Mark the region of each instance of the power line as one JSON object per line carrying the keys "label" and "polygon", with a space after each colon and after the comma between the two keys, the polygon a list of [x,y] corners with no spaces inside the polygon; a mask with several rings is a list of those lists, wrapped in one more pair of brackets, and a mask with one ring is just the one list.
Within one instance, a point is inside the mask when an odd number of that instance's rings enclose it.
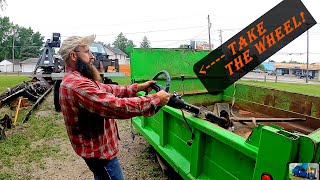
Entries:
{"label": "power line", "polygon": [[[190,40],[207,41],[206,40],[208,39],[196,39],[193,38],[189,39],[183,39],[169,40],[161,40],[151,41],[150,39],[150,43],[154,43],[165,42],[176,42]],[[140,43],[144,41],[142,41],[132,41],[135,43]],[[213,39],[211,40],[218,41],[214,39]]]}
{"label": "power line", "polygon": [[[185,40],[180,40],[173,43],[162,45],[158,45],[158,47],[161,46],[168,46],[176,44],[182,42],[186,41],[190,41],[190,39],[183,39]],[[152,42],[151,41],[151,43],[152,43]]]}
{"label": "power line", "polygon": [[[203,27],[207,27],[203,25],[201,26],[184,27],[178,28],[168,29],[152,30],[148,31],[136,32],[132,32],[122,33],[125,35],[130,34],[134,34],[149,33],[160,32],[173,31],[177,30],[192,29]],[[119,33],[115,34],[115,33],[111,34],[105,34],[95,35],[98,36],[112,36],[119,35]],[[63,35],[60,37],[69,37],[71,36]],[[51,37],[52,35],[50,36],[44,36],[47,37]],[[73,36],[75,35],[70,35]]]}
{"label": "power line", "polygon": [[[95,27],[102,27],[117,26],[121,25],[134,24],[139,24],[153,22],[166,21],[170,21],[180,19],[186,19],[192,17],[190,18],[199,17],[203,15],[198,15],[194,16],[194,15],[192,16],[177,17],[162,19],[150,20],[142,21],[138,21],[134,22],[130,21],[130,22],[119,23],[111,24],[104,25],[98,26],[100,25],[95,25]],[[83,27],[81,26],[74,26],[69,28],[79,28],[83,29]]]}
{"label": "power line", "polygon": [[196,38],[207,30],[207,28],[206,28],[194,37],[191,39],[195,39]]}
{"label": "power line", "polygon": [[206,26],[192,26],[194,27],[190,27],[178,28],[171,29],[157,30],[150,31],[140,32],[126,33],[123,34],[133,34],[146,33],[155,32],[170,31],[179,30],[186,29],[190,29],[204,27]]}
{"label": "power line", "polygon": [[[28,47],[44,47],[42,46],[38,46],[29,45],[25,46],[14,46],[15,49],[17,48]],[[13,46],[6,46],[4,47],[0,47],[0,49],[12,48]]]}
{"label": "power line", "polygon": [[[162,45],[157,45],[160,46],[168,46],[172,45],[185,41],[190,41],[190,39],[190,38],[186,39],[176,41],[173,43]],[[191,39],[195,39],[197,37],[205,31],[207,30],[207,25],[206,27],[205,25],[206,28],[199,33],[195,36],[193,37],[195,38],[191,38]]]}
{"label": "power line", "polygon": [[[151,43],[158,42],[174,42],[187,40],[185,39],[180,39],[176,40],[162,40],[154,41],[150,41]],[[144,41],[142,41],[132,41],[135,43],[140,43]],[[190,40],[190,39],[186,39],[188,40]]]}
{"label": "power line", "polygon": [[[278,52],[276,53],[272,56],[277,55],[288,55],[286,56],[293,55],[304,55],[308,53],[306,52]],[[309,54],[320,54],[320,52],[309,52]]]}
{"label": "power line", "polygon": [[[126,35],[129,34],[133,34],[150,33],[159,32],[174,31],[178,30],[193,29],[203,27],[207,27],[203,25],[202,26],[198,26],[184,27],[168,29],[153,30],[147,31],[136,32],[132,32],[122,33]],[[115,33],[114,33],[112,34],[100,34],[95,36],[111,36],[120,35]],[[48,37],[52,37],[52,35],[42,35],[40,36],[44,38],[44,39]],[[61,35],[61,37],[68,37],[73,36],[75,35]],[[27,37],[25,38],[32,37],[32,35],[30,36],[24,36]]]}

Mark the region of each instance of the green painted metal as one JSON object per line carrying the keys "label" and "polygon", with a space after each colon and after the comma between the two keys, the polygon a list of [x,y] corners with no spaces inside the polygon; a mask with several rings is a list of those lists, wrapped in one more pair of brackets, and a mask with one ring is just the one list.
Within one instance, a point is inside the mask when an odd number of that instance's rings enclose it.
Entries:
{"label": "green painted metal", "polygon": [[[157,114],[151,117],[134,117],[133,124],[164,159],[185,179],[242,179],[246,180],[253,179],[260,179],[262,174],[266,172],[272,175],[274,179],[288,179],[288,167],[289,163],[301,160],[309,162],[319,162],[320,154],[320,130],[316,131],[309,135],[305,135],[289,132],[283,128],[275,125],[266,126],[260,124],[254,128],[252,132],[248,138],[244,138],[207,121],[195,117],[188,113],[185,113],[185,117],[192,128],[192,133],[190,131],[182,116],[182,111],[165,105]],[[131,63],[131,73],[133,82],[141,82],[149,79],[154,76],[157,72],[163,69],[176,76],[182,73],[189,76],[185,87],[189,93],[182,97],[189,103],[195,104],[197,103],[202,104],[219,102],[224,101],[230,103],[234,90],[231,85],[224,93],[215,96],[205,93],[204,88],[194,76],[192,69],[192,65],[208,52],[196,52],[188,50],[154,49],[134,49],[132,54]],[[252,88],[239,85],[237,88],[237,98],[247,102],[250,98],[258,103],[265,100],[261,97],[271,92],[258,89],[254,93]],[[173,78],[171,92],[175,90],[180,92],[181,80]],[[287,102],[280,103],[279,108],[290,108]],[[287,101],[287,97],[280,97],[276,100]],[[191,145],[187,144],[191,139],[193,132],[194,138]],[[145,95],[141,91],[138,95]]]}
{"label": "green painted metal", "polygon": [[[206,90],[201,81],[197,78],[192,69],[193,65],[202,58],[206,56],[210,51],[201,51],[178,49],[147,49],[134,49],[132,53],[130,64],[131,72],[131,77],[132,81],[137,82],[145,81],[150,79],[155,76],[156,73],[162,70],[166,70],[170,75],[172,79],[171,86],[171,92],[176,91],[182,91],[182,86],[180,76],[182,73],[185,77],[185,93],[192,92],[195,90],[199,91],[204,91]],[[157,83],[164,85],[164,81],[158,80]]]}
{"label": "green painted metal", "polygon": [[316,151],[313,161],[316,162],[320,162],[320,128],[318,129],[309,135],[309,136],[313,141],[315,144],[315,153]]}

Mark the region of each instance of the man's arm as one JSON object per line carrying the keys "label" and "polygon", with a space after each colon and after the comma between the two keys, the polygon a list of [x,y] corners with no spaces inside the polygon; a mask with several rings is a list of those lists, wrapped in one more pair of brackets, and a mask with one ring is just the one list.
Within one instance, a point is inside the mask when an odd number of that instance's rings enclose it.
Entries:
{"label": "man's arm", "polygon": [[135,83],[131,85],[128,85],[122,86],[111,84],[107,84],[99,83],[99,86],[103,87],[106,91],[111,93],[115,95],[117,97],[121,97],[119,98],[126,97],[135,97],[138,91],[138,85],[139,84]]}
{"label": "man's arm", "polygon": [[[109,118],[125,119],[137,116],[150,116],[154,114],[156,106],[160,103],[160,99],[157,94],[152,94],[144,97],[140,97],[122,98],[117,97],[111,93],[103,91],[96,86],[92,83],[86,82],[81,82],[80,84],[72,88],[74,89],[73,93],[75,101],[79,103],[80,106],[89,110],[90,112],[100,114],[102,117]],[[131,86],[137,86],[136,84]],[[119,91],[118,89],[118,94],[120,94]]]}

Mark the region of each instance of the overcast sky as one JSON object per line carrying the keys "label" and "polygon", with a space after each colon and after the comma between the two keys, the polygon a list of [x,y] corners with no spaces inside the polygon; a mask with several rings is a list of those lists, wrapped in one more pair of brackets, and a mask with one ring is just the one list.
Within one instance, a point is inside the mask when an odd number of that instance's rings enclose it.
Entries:
{"label": "overcast sky", "polygon": [[[220,45],[219,30],[222,30],[222,42],[226,41],[282,1],[280,0],[266,0],[262,1],[252,0],[241,1],[233,0],[213,1],[215,0],[201,1],[194,1],[186,0],[182,1],[164,0],[160,1],[144,0],[133,1],[131,0],[118,0],[114,1],[92,0],[87,1],[81,0],[6,0],[8,5],[4,12],[0,12],[2,16],[9,16],[12,22],[26,27],[30,27],[39,32],[47,38],[51,37],[53,32],[60,32],[62,36],[62,40],[69,36],[76,35],[82,35],[97,34],[97,40],[112,44],[116,37],[121,31],[129,39],[133,40],[138,47],[144,35],[151,41],[151,47],[165,47],[172,48],[177,47],[181,44],[189,44],[190,40],[208,40],[207,16],[210,15],[212,25],[211,32],[211,38],[215,48]],[[270,58],[277,61],[290,60],[290,59],[302,62],[306,62],[307,40],[306,32]],[[310,29],[310,46],[309,63],[320,62],[320,24],[317,24]],[[301,0],[318,23],[320,23],[320,1],[318,0]],[[301,55],[288,55],[288,53],[304,53]]]}

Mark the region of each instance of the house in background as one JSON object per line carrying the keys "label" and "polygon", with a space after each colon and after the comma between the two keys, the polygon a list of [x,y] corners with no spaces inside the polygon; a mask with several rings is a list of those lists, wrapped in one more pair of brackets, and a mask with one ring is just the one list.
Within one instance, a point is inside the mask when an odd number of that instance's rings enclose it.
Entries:
{"label": "house in background", "polygon": [[40,58],[29,58],[25,60],[20,62],[21,66],[21,71],[24,72],[33,72],[39,59]]}
{"label": "house in background", "polygon": [[[284,63],[278,63],[274,65],[278,74],[282,74],[284,75],[286,74],[291,76],[292,75],[301,75],[299,74],[305,75],[307,72],[307,66],[306,64],[302,64]],[[312,63],[308,65],[308,74],[318,80],[320,80],[320,62],[316,63]]]}
{"label": "house in background", "polygon": [[129,64],[129,62],[127,58],[127,54],[126,54],[122,51],[120,49],[109,46],[105,46],[106,48],[106,53],[108,54],[108,58],[111,59],[117,59],[119,60],[119,64]]}
{"label": "house in background", "polygon": [[21,72],[21,68],[20,63],[22,60],[20,59],[16,59],[14,60],[14,64],[13,66],[12,59],[8,60],[10,59],[6,59],[0,62],[0,71],[3,72]]}
{"label": "house in background", "polygon": [[4,60],[0,62],[0,71],[3,72],[13,72],[13,63],[11,63],[11,62],[7,60]]}

